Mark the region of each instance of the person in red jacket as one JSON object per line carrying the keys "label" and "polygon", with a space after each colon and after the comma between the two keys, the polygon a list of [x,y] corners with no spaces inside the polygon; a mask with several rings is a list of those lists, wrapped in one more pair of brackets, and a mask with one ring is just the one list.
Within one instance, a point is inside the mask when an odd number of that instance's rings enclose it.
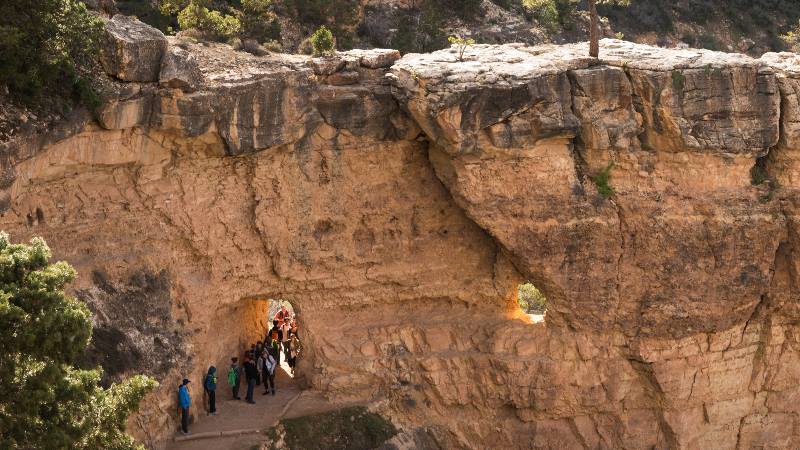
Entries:
{"label": "person in red jacket", "polygon": [[285,305],[281,305],[281,307],[279,311],[275,314],[274,319],[274,320],[278,321],[278,325],[279,327],[283,325],[284,321],[287,321],[289,318],[289,313],[286,308]]}

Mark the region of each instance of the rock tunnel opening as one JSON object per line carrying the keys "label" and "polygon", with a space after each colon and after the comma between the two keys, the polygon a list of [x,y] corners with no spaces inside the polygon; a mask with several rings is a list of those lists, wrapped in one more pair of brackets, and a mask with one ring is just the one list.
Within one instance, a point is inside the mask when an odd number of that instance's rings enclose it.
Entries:
{"label": "rock tunnel opening", "polygon": [[[217,336],[218,340],[211,341],[219,346],[214,353],[216,366],[225,368],[225,374],[234,357],[238,359],[238,365],[243,365],[246,357],[252,357],[255,362],[265,349],[266,351],[269,340],[275,337],[277,342],[278,365],[275,370],[277,379],[295,385],[303,379],[300,368],[295,370],[294,362],[302,359],[302,354],[289,362],[292,357],[290,336],[294,333],[302,339],[304,333],[301,331],[302,321],[299,311],[290,301],[283,299],[248,297],[239,302],[230,315],[224,317],[225,325]],[[222,399],[229,399],[234,396],[226,389]],[[243,374],[241,384],[242,392],[247,389]],[[263,380],[259,379],[259,388]],[[274,334],[272,328],[277,328]]]}
{"label": "rock tunnel opening", "polygon": [[547,313],[547,299],[543,293],[530,281],[526,281],[518,286],[517,291],[517,304],[522,315],[532,323],[544,323]]}
{"label": "rock tunnel opening", "polygon": [[280,299],[278,300],[269,300],[267,308],[267,325],[269,328],[265,330],[263,342],[265,347],[271,339],[280,342],[279,369],[284,371],[290,378],[294,378],[295,369],[292,348],[292,336],[296,335],[298,339],[294,342],[302,342],[299,340],[300,332],[300,318],[296,313],[293,305],[287,300]]}

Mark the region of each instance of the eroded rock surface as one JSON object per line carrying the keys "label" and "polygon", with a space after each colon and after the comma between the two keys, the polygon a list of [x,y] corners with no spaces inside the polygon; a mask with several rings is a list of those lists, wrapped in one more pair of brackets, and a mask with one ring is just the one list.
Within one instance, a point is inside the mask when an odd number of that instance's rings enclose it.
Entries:
{"label": "eroded rock surface", "polygon": [[[221,44],[200,45],[169,38],[159,84],[123,83],[93,122],[44,144],[13,147],[5,154],[0,199],[7,199],[0,223],[16,240],[39,234],[80,272],[74,289],[93,306],[107,340],[134,351],[114,375],[148,371],[164,382],[131,425],[138,436],[153,447],[175,428],[173,383],[186,374],[198,380],[209,365],[223,366],[232,353],[255,340],[264,324],[261,309],[266,298],[288,298],[302,317],[306,353],[298,370],[303,382],[337,399],[380,399],[385,413],[408,431],[424,425],[442,448],[793,448],[800,445],[797,396],[800,367],[798,336],[798,122],[796,54],[766,55],[759,60],[709,51],[659,49],[611,40],[602,41],[600,60],[585,58],[585,45],[526,47],[520,45],[472,46],[458,62],[454,50],[397,58],[390,50],[347,52],[325,67],[303,56],[240,54]],[[530,324],[514,315],[517,285],[532,280],[550,300],[545,324]],[[169,359],[147,354],[148,343],[169,353]],[[754,165],[768,181],[751,184]],[[603,170],[611,176],[607,187],[596,180]]]}
{"label": "eroded rock surface", "polygon": [[106,22],[105,33],[106,43],[101,54],[101,61],[106,72],[123,81],[140,82],[146,82],[157,81],[163,55],[167,45],[166,37],[158,30],[143,23],[135,18],[119,14]]}

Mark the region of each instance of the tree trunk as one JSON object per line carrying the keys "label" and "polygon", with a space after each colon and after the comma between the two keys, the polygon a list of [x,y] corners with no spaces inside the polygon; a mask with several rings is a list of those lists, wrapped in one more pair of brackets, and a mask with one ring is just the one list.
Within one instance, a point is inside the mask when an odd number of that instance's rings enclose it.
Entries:
{"label": "tree trunk", "polygon": [[596,7],[596,0],[588,0],[588,7],[590,15],[590,43],[589,56],[597,58],[599,55],[599,19]]}

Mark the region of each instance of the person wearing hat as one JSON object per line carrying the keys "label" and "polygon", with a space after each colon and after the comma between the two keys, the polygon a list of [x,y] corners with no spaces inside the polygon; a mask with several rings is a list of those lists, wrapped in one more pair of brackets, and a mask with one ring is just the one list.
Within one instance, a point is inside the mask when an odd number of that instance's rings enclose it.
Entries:
{"label": "person wearing hat", "polygon": [[188,428],[189,413],[189,409],[191,401],[187,386],[190,381],[186,378],[184,378],[182,383],[179,388],[178,393],[179,401],[179,405],[181,412],[181,425],[182,433],[185,435],[189,433]]}

